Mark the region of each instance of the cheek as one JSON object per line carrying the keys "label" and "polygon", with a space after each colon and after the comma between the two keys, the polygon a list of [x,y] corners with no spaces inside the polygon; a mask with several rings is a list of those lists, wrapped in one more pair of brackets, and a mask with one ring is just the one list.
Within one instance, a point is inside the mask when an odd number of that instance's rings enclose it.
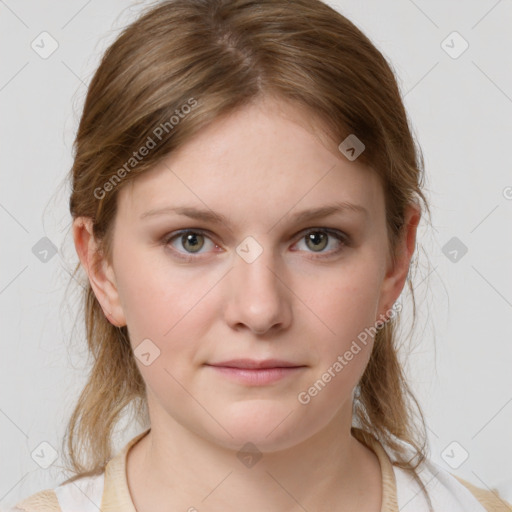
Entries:
{"label": "cheek", "polygon": [[[213,314],[208,299],[208,290],[219,280],[210,275],[199,275],[170,264],[167,265],[160,259],[138,256],[132,251],[132,257],[119,264],[120,274],[118,281],[119,293],[126,319],[130,339],[141,375],[156,397],[171,396],[183,403],[191,398],[178,383],[189,379],[189,373],[200,354],[201,340],[205,340],[205,330],[208,324],[206,320]],[[150,353],[150,364],[146,365],[141,357],[143,353]]]}
{"label": "cheek", "polygon": [[[206,341],[209,337],[209,330],[220,314],[218,288],[215,288],[225,271],[199,271],[169,263],[161,255],[157,258],[141,254],[137,255],[134,250],[129,261],[120,262],[119,290],[128,328],[129,336],[140,372],[144,380],[157,397],[170,396],[184,403],[191,398],[178,383],[189,381],[194,368],[208,358]],[[152,354],[150,364],[146,366],[141,354],[148,353]]]}
{"label": "cheek", "polygon": [[366,265],[361,260],[359,264],[342,266],[324,275],[319,279],[315,280],[315,286],[303,291],[303,295],[308,297],[307,303],[311,310],[316,313],[319,325],[322,325],[325,332],[338,340],[346,342],[355,337],[363,330],[375,324],[377,316],[381,282],[379,270],[375,263]]}
{"label": "cheek", "polygon": [[356,385],[365,369],[372,351],[377,317],[380,286],[380,271],[374,260],[372,265],[370,256],[338,268],[322,277],[314,288],[315,292],[308,295],[307,305],[317,316],[308,311],[310,338],[316,337],[316,341],[310,345],[311,352],[316,354],[317,366],[315,373],[316,382],[323,381],[311,391],[315,393],[317,388],[322,390],[319,402],[327,404],[330,400],[336,402]]}
{"label": "cheek", "polygon": [[214,284],[214,279],[209,274],[201,275],[186,268],[177,266],[166,261],[163,249],[152,249],[153,254],[132,248],[131,252],[127,250],[124,254],[130,254],[130,258],[119,257],[117,266],[119,270],[118,289],[121,302],[128,326],[134,334],[133,342],[140,338],[153,336],[158,339],[164,340],[173,332],[179,329],[183,319],[193,313],[194,309],[201,299]]}
{"label": "cheek", "polygon": [[[354,270],[349,276],[339,276],[325,281],[322,293],[318,292],[309,296],[308,305],[317,314],[313,321],[306,322],[306,329],[309,333],[310,352],[315,354],[316,363],[313,377],[302,388],[298,399],[301,404],[313,404],[314,415],[332,414],[341,402],[349,398],[351,392],[363,374],[373,349],[375,318],[378,301],[378,294],[376,290],[378,283],[377,275],[367,271],[359,273]],[[314,315],[308,314],[313,320]]]}

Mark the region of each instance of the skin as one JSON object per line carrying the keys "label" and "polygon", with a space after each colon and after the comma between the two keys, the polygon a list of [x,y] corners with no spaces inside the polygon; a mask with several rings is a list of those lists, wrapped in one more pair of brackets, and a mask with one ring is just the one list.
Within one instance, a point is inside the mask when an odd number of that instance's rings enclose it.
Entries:
{"label": "skin", "polygon": [[[211,124],[159,165],[120,190],[114,233],[112,265],[97,254],[89,218],[77,218],[73,228],[76,249],[104,312],[114,325],[127,325],[133,349],[148,337],[161,353],[148,367],[136,360],[147,387],[151,430],[127,455],[127,479],[137,512],[178,510],[261,511],[380,510],[382,495],[380,467],[375,454],[351,436],[352,394],[369,360],[373,339],[306,405],[299,403],[298,394],[313,385],[362,332],[388,313],[404,287],[421,214],[416,206],[409,207],[397,264],[392,268],[388,251],[383,188],[374,171],[346,158],[337,148],[338,143],[320,131],[312,115],[293,104],[267,97]],[[284,359],[306,367],[276,383],[250,387],[230,380],[204,364],[239,357]],[[225,215],[228,223],[216,224],[172,214],[155,215],[140,219],[143,212],[176,204],[206,208]],[[294,213],[343,200],[365,207],[367,215],[349,211],[297,224]],[[333,236],[308,244],[304,231],[311,228],[339,230],[350,237],[346,246]],[[248,236],[253,237],[264,251],[250,264],[236,253],[237,246]],[[165,246],[164,235],[191,228],[208,230],[195,247],[177,236]],[[238,450],[248,441],[256,445],[263,457],[249,469],[237,457]],[[179,258],[176,254],[192,257],[190,262]]]}

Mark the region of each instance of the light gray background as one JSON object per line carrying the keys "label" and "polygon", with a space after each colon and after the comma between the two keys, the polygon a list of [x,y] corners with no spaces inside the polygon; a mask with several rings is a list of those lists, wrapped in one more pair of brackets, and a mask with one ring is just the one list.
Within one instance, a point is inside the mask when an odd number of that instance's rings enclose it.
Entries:
{"label": "light gray background", "polygon": [[[432,460],[483,489],[512,479],[512,345],[510,323],[512,316],[512,68],[512,3],[508,1],[377,1],[338,0],[328,2],[360,27],[393,64],[417,138],[424,152],[427,173],[426,192],[432,203],[434,231],[421,224],[418,240],[422,247],[418,254],[420,270],[416,277],[419,316],[411,355],[403,355],[411,383],[427,417]],[[0,380],[0,505],[5,506],[39,490],[56,486],[63,478],[57,464],[43,470],[30,455],[44,441],[59,451],[66,421],[86,377],[86,351],[79,327],[72,332],[78,292],[64,292],[77,259],[72,244],[68,206],[69,189],[63,181],[73,161],[71,148],[88,82],[104,50],[144,3],[92,0],[54,1],[0,0],[0,28],[2,63],[0,67],[1,153],[0,225],[1,231],[0,299],[3,335]],[[30,46],[43,30],[49,32],[59,45],[54,53],[44,60]],[[45,236],[60,251],[44,263],[31,250]],[[467,253],[452,262],[448,243],[454,236],[467,247]],[[118,437],[119,448],[139,431],[130,424]],[[457,31],[470,47],[455,59],[445,51],[457,52],[462,46],[451,32]],[[466,451],[470,456],[455,469]],[[506,488],[512,501],[512,485]]]}

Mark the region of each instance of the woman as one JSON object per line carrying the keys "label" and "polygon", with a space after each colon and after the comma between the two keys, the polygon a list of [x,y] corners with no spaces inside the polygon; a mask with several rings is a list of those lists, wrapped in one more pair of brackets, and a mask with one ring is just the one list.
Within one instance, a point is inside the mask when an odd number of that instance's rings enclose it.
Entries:
{"label": "woman", "polygon": [[[57,488],[39,492],[17,504],[18,510],[86,511],[240,510],[469,511],[510,510],[509,505],[492,492],[477,488],[428,461],[423,415],[407,385],[397,354],[398,299],[409,277],[418,224],[428,205],[422,190],[422,157],[414,142],[393,72],[383,56],[350,21],[320,1],[173,0],[158,3],[124,31],[107,51],[90,85],[75,143],[70,204],[75,247],[89,283],[84,299],[88,344],[95,363],[66,431],[72,477]],[[130,407],[144,430],[114,456],[112,430]]]}

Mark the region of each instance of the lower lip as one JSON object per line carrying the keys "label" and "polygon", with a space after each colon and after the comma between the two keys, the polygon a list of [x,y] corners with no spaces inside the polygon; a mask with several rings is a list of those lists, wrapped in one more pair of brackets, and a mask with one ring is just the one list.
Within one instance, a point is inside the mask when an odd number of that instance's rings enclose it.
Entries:
{"label": "lower lip", "polygon": [[305,367],[283,367],[271,368],[253,369],[239,368],[216,366],[206,365],[228,377],[244,384],[253,385],[263,385],[272,383],[293,375]]}

